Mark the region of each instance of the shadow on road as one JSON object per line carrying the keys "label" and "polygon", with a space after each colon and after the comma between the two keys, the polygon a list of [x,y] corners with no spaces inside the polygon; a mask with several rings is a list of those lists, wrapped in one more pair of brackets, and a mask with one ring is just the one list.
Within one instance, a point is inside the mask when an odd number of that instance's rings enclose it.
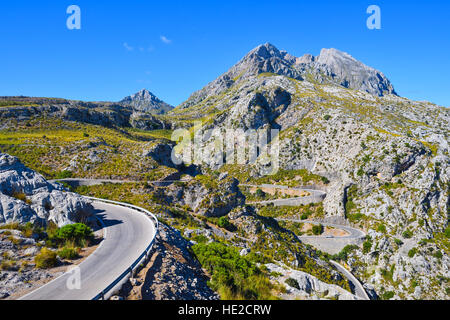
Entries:
{"label": "shadow on road", "polygon": [[[104,224],[106,228],[107,228],[120,224],[124,223],[123,222],[122,220],[106,219],[106,214],[104,214],[105,210],[96,210],[94,214],[103,221]],[[98,230],[104,229],[103,228],[103,226],[100,226]]]}

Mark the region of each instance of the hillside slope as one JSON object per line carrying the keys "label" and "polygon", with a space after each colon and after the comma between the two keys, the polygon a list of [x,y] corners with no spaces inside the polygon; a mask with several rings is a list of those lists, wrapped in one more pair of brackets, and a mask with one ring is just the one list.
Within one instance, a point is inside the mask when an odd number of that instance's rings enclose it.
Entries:
{"label": "hillside slope", "polygon": [[[312,274],[321,280],[348,289],[345,282],[327,262],[330,257],[302,243],[294,232],[300,226],[279,224],[271,218],[289,215],[349,224],[369,234],[363,246],[351,246],[335,258],[347,266],[365,285],[384,299],[449,299],[450,262],[449,255],[450,161],[449,154],[450,110],[427,102],[412,101],[397,95],[392,84],[384,74],[335,49],[324,49],[318,57],[307,55],[296,57],[268,43],[254,49],[226,73],[195,93],[183,104],[163,115],[151,115],[120,104],[75,102],[57,99],[0,98],[0,150],[19,157],[25,164],[49,177],[74,176],[92,178],[111,178],[142,181],[142,184],[118,186],[107,185],[79,190],[86,194],[128,201],[152,210],[171,226],[184,231],[196,228],[192,241],[203,240],[198,249],[200,253],[226,249],[214,245],[226,243],[232,256],[238,257],[241,250],[250,254],[249,263],[285,263],[288,267]],[[175,143],[169,140],[174,129],[187,128],[190,134],[199,133],[192,125],[200,119],[204,129],[219,129],[223,134],[228,129],[277,129],[279,143],[279,171],[274,175],[267,175],[269,166],[265,160],[241,165],[233,163],[205,162],[190,170],[171,164],[170,156]],[[245,205],[246,198],[259,199],[239,184],[272,184],[316,188],[326,192],[325,201],[304,206],[276,208],[268,205]],[[153,186],[147,182],[183,174],[196,176],[166,188]],[[205,149],[216,141],[207,135],[200,145]],[[187,146],[181,143],[176,148],[181,151]],[[231,227],[226,233],[223,226]]]}
{"label": "hillside slope", "polygon": [[[327,196],[324,202],[325,217],[329,219],[345,219],[354,225],[367,230],[369,235],[363,249],[354,250],[346,262],[361,279],[375,286],[378,292],[387,297],[408,298],[448,298],[449,258],[448,225],[450,181],[449,137],[450,131],[450,110],[430,103],[413,101],[397,96],[388,79],[381,73],[336,50],[323,50],[319,57],[305,56],[298,59],[266,43],[253,50],[227,73],[192,95],[188,100],[171,113],[191,119],[203,119],[206,128],[280,129],[280,168],[285,171],[303,170],[326,177],[330,183],[326,186]],[[241,167],[231,164],[225,166],[215,163],[207,163],[212,169],[229,172],[242,181],[250,176],[261,175],[264,168],[260,165],[249,165]]]}

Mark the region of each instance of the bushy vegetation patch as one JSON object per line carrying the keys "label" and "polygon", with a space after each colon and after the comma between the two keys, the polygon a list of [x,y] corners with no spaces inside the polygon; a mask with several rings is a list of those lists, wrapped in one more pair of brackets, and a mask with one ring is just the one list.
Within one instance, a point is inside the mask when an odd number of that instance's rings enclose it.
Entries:
{"label": "bushy vegetation patch", "polygon": [[58,251],[57,253],[60,258],[68,260],[74,260],[78,258],[79,258],[79,248],[69,247],[66,246]]}
{"label": "bushy vegetation patch", "polygon": [[284,282],[288,285],[293,288],[300,290],[300,287],[298,281],[292,278],[289,278]]}
{"label": "bushy vegetation patch", "polygon": [[45,248],[42,248],[40,253],[36,256],[34,260],[37,268],[42,269],[47,269],[55,267],[57,264],[57,253],[49,249],[44,247]]}
{"label": "bushy vegetation patch", "polygon": [[220,217],[218,221],[218,226],[227,230],[232,231],[236,229],[230,222],[228,218],[224,216],[225,217]]}
{"label": "bushy vegetation patch", "polygon": [[333,260],[342,261],[346,261],[351,253],[360,248],[356,245],[347,245],[342,249],[340,253],[336,254],[331,257]]}
{"label": "bushy vegetation patch", "polygon": [[212,243],[210,244],[198,244],[193,246],[193,250],[199,261],[212,275],[211,281],[209,283],[212,289],[219,293],[222,299],[227,300],[241,299],[250,300],[262,300],[274,298],[271,291],[276,288],[270,281],[267,275],[251,261],[248,258],[240,256],[238,250],[220,243]]}
{"label": "bushy vegetation patch", "polygon": [[54,245],[65,245],[68,243],[73,244],[77,246],[86,247],[89,242],[93,237],[93,233],[91,228],[82,223],[78,223],[65,226],[61,228],[50,228],[48,231],[49,242]]}
{"label": "bushy vegetation patch", "polygon": [[315,225],[312,227],[312,231],[314,235],[319,235],[323,234],[324,230],[324,226],[322,225]]}

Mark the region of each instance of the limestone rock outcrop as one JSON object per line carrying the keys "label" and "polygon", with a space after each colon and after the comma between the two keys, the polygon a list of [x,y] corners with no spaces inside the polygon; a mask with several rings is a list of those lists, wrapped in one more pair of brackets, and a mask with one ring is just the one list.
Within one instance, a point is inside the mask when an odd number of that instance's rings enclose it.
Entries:
{"label": "limestone rock outcrop", "polygon": [[37,222],[45,224],[51,221],[61,227],[65,225],[77,222],[86,222],[93,213],[94,210],[89,201],[74,193],[66,192],[63,187],[57,184],[48,182],[43,176],[26,167],[15,157],[10,156],[6,154],[0,154],[0,224],[4,224],[16,222],[20,223]]}

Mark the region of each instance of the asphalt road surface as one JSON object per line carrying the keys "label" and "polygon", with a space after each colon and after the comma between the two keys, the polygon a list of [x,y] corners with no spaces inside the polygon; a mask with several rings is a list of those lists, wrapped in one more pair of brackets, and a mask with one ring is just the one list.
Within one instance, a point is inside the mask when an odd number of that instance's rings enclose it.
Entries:
{"label": "asphalt road surface", "polygon": [[363,300],[370,300],[370,298],[362,285],[351,272],[346,269],[341,265],[338,263],[334,261],[330,261],[349,281],[350,284],[353,290],[355,295],[359,298]]}
{"label": "asphalt road surface", "polygon": [[[335,237],[331,237],[331,236],[328,238],[350,239],[358,239],[365,238],[366,234],[362,231],[358,229],[343,225],[330,223],[320,222],[308,220],[293,219],[285,218],[276,219],[276,220],[281,221],[287,221],[301,223],[307,223],[319,225],[320,224],[324,226],[325,227],[330,227],[338,229],[342,229],[348,233],[349,234],[345,236]],[[327,237],[321,236],[300,236],[299,238],[325,238]]]}
{"label": "asphalt road surface", "polygon": [[[106,233],[105,238],[97,250],[79,265],[80,282],[76,282],[78,272],[69,272],[43,286],[29,294],[21,298],[21,300],[91,300],[126,270],[146,250],[156,231],[155,227],[151,220],[143,214],[128,208],[94,201],[93,206],[97,211],[97,215],[104,221]],[[78,289],[77,283],[81,284]]]}

